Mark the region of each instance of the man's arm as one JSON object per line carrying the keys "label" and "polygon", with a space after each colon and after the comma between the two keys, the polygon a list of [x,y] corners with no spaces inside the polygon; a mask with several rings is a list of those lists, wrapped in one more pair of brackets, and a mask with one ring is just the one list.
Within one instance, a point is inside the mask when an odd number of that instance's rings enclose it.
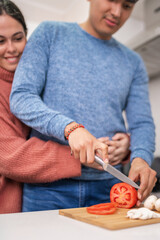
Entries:
{"label": "man's arm", "polygon": [[50,52],[50,46],[52,41],[51,37],[54,32],[50,33],[51,31],[49,23],[41,23],[31,36],[27,43],[22,56],[15,73],[11,94],[10,99],[10,104],[11,112],[18,118],[23,122],[30,127],[35,129],[43,134],[47,136],[51,136],[55,138],[59,139],[63,142],[65,141],[64,134],[64,130],[67,125],[74,120],[65,116],[60,112],[52,109],[47,106],[43,101],[41,97],[46,83],[46,78],[48,69]]}
{"label": "man's arm", "polygon": [[156,180],[156,173],[150,167],[153,160],[153,155],[155,148],[155,128],[151,112],[151,108],[149,98],[148,83],[148,79],[146,71],[143,63],[140,58],[139,63],[135,69],[134,79],[133,79],[129,94],[128,101],[126,109],[127,118],[128,122],[130,135],[131,139],[131,168],[129,173],[129,177],[130,177],[135,181],[140,180],[140,190],[138,190],[138,195],[139,203],[144,200],[147,196],[152,190],[155,184]]}
{"label": "man's arm", "polygon": [[135,72],[133,80],[131,85],[126,108],[126,113],[129,129],[131,144],[130,148],[131,150],[131,161],[136,158],[138,157],[143,159],[150,165],[151,165],[153,158],[153,154],[155,150],[155,127],[152,116],[150,103],[149,98],[148,81],[148,77],[146,72],[145,67],[141,59],[139,59],[139,63],[138,61],[136,68],[135,66]]}
{"label": "man's arm", "polygon": [[[64,115],[60,112],[50,108],[43,101],[41,97],[47,83],[47,78],[50,56],[50,50],[52,45],[54,41],[54,30],[52,25],[52,31],[51,28],[50,23],[46,23],[42,23],[35,31],[27,43],[19,64],[16,71],[11,94],[10,99],[10,105],[12,113],[27,125],[33,128],[39,132],[45,135],[53,137],[62,141],[63,143],[65,140],[64,135],[66,128],[72,128],[72,123],[74,123],[74,120]],[[76,129],[69,138],[69,144],[73,152],[75,158],[80,160],[81,164],[92,164],[94,161],[94,154],[97,149],[101,149],[103,159],[105,159],[107,155],[107,145],[102,143],[95,138],[87,129]]]}

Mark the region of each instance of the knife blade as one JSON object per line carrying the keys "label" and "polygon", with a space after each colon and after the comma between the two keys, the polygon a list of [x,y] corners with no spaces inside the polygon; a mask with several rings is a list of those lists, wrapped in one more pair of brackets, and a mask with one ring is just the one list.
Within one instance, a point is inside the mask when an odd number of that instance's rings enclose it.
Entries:
{"label": "knife blade", "polygon": [[140,187],[133,181],[121,172],[111,165],[109,163],[105,163],[101,158],[96,155],[95,154],[95,159],[96,163],[100,164],[103,168],[105,171],[109,172],[109,173],[123,182],[127,183],[135,188],[139,189]]}

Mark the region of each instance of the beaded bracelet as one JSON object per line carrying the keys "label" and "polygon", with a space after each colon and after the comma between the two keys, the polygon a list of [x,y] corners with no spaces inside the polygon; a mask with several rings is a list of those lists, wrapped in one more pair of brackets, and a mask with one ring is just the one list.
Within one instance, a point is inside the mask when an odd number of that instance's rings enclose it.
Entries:
{"label": "beaded bracelet", "polygon": [[66,133],[65,139],[66,138],[68,141],[69,136],[71,133],[72,132],[78,128],[85,128],[82,124],[78,124],[74,126]]}

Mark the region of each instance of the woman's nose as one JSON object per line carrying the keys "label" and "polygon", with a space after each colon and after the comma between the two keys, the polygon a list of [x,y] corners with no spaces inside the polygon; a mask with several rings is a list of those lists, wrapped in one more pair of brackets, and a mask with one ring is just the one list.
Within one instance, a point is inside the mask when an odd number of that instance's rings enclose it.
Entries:
{"label": "woman's nose", "polygon": [[12,53],[16,52],[16,48],[15,44],[11,41],[8,41],[7,44],[7,51],[11,53]]}

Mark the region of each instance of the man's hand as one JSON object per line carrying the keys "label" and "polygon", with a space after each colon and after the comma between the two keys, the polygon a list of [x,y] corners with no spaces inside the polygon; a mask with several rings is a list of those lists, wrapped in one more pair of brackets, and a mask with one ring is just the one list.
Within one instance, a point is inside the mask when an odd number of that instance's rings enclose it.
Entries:
{"label": "man's hand", "polygon": [[137,206],[139,206],[142,202],[151,192],[153,188],[154,187],[157,180],[156,175],[156,171],[155,171],[149,167],[149,166],[143,159],[139,158],[135,158],[132,163],[131,166],[129,173],[129,178],[131,178],[134,182],[140,181],[140,188],[138,191],[138,197]]}
{"label": "man's hand", "polygon": [[86,163],[81,165],[87,166],[85,167],[93,168],[99,170],[104,171],[103,167],[97,163],[95,162],[88,164]]}
{"label": "man's hand", "polygon": [[110,141],[108,137],[104,137],[97,139],[104,143],[108,145],[108,153],[109,163],[112,165],[116,165],[120,163],[126,158],[129,153],[130,140],[128,135],[124,133],[117,133],[112,137],[112,141],[111,139]]}
{"label": "man's hand", "polygon": [[[107,144],[101,142],[92,135],[87,129],[83,128],[77,128],[72,132],[70,133],[68,141],[73,155],[74,155],[75,159],[79,159],[81,163],[85,165],[85,164],[89,165],[94,163],[94,158],[95,154],[98,154],[103,160],[104,161],[108,162],[108,148]],[[71,128],[77,123],[72,123],[66,126],[65,132],[67,129]]]}

